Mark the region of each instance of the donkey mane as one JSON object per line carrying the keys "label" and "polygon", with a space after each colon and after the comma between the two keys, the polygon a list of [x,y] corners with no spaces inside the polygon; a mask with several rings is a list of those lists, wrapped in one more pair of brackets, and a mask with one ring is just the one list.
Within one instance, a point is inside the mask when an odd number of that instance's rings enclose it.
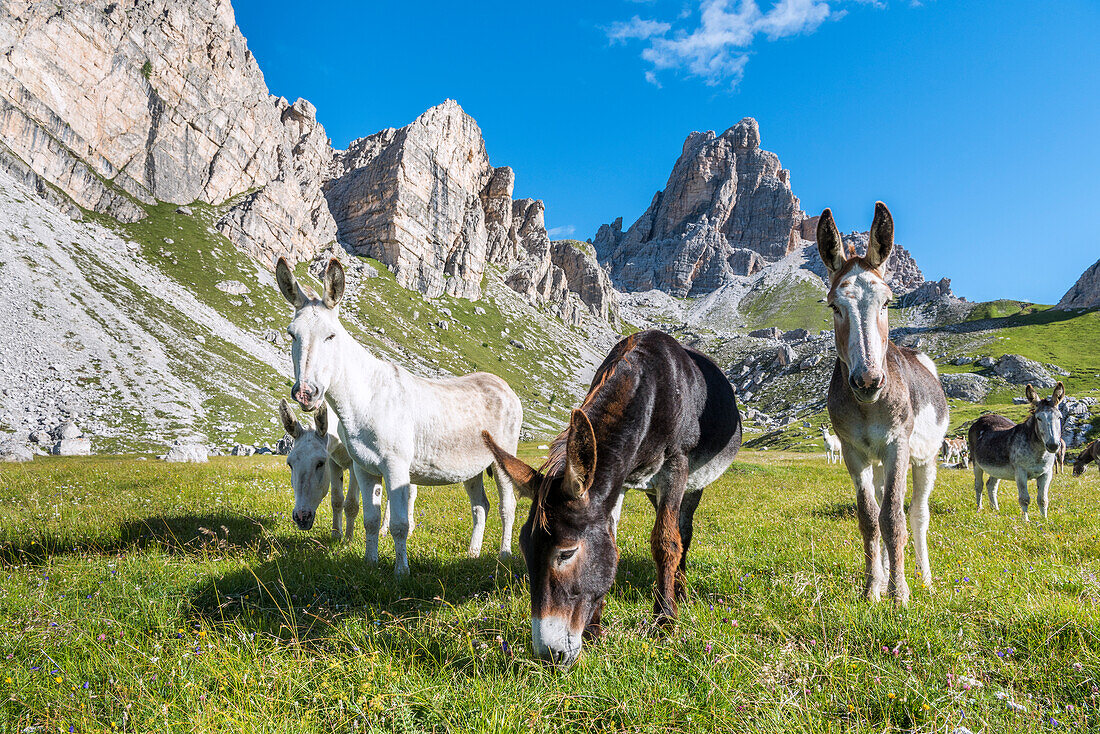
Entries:
{"label": "donkey mane", "polygon": [[[590,389],[579,409],[590,419],[596,433],[599,452],[597,461],[606,461],[608,457],[614,458],[622,452],[628,433],[617,429],[617,420],[622,414],[625,404],[633,394],[639,368],[630,358],[637,343],[636,335],[631,335],[619,343],[597,371]],[[536,523],[545,529],[547,525],[547,500],[557,481],[563,477],[566,469],[568,442],[571,430],[568,426],[550,443],[547,457],[538,470],[542,479],[533,499]]]}

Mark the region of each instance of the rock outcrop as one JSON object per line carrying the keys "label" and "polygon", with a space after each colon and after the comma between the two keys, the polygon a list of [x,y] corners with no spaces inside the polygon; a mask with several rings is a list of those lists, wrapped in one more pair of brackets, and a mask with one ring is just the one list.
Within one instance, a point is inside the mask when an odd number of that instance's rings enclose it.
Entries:
{"label": "rock outcrop", "polygon": [[237,26],[229,0],[140,0],[63,3],[2,1],[0,10],[0,165],[20,180],[67,202],[73,214],[81,208],[105,213],[125,222],[143,218],[143,205],[157,201],[222,204],[246,193],[218,225],[242,249],[265,262],[275,253],[303,257],[334,238],[335,227],[320,191],[320,169],[328,163],[329,143],[308,102],[290,104],[269,94],[264,79]]}
{"label": "rock outcrop", "polygon": [[658,289],[680,296],[709,293],[737,277],[757,272],[765,260],[779,260],[799,244],[799,228],[804,216],[791,189],[789,172],[783,169],[776,154],[761,149],[758,122],[746,117],[720,135],[710,132],[689,134],[664,190],[656,193],[647,211],[623,234],[621,220],[602,226],[593,241],[600,261],[610,268],[612,280],[619,288],[630,291]]}
{"label": "rock outcrop", "polygon": [[545,228],[543,202],[532,199],[512,200],[515,178],[512,168],[491,166],[479,125],[452,99],[432,108],[403,128],[386,130],[353,142],[346,151],[336,152],[325,191],[343,245],[352,252],[376,258],[391,268],[400,284],[434,297],[443,293],[464,298],[479,298],[486,269],[494,264],[506,268],[505,281],[514,290],[569,323],[579,323],[585,310],[604,320],[617,310],[614,294],[593,255],[553,246]]}
{"label": "rock outcrop", "polygon": [[1057,304],[1057,308],[1061,309],[1080,308],[1094,308],[1100,306],[1100,259],[1084,272],[1075,284],[1065,294]]}

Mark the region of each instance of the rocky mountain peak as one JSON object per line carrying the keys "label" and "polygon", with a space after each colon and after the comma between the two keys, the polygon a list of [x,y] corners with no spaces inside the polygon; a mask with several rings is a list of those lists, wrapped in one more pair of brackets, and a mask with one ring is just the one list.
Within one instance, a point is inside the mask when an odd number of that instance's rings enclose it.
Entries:
{"label": "rocky mountain peak", "polygon": [[1100,306],[1100,259],[1084,272],[1078,280],[1063,296],[1057,305],[1059,309],[1080,308],[1092,308]]}
{"label": "rocky mountain peak", "polygon": [[609,269],[617,287],[630,291],[658,288],[678,296],[708,293],[760,267],[762,259],[772,261],[782,258],[798,245],[797,229],[804,216],[791,189],[789,172],[783,169],[776,155],[760,148],[759,124],[752,118],[745,118],[721,134],[695,132],[688,136],[664,189],[656,193],[647,211],[623,234],[620,225],[604,225],[593,240],[599,258]]}

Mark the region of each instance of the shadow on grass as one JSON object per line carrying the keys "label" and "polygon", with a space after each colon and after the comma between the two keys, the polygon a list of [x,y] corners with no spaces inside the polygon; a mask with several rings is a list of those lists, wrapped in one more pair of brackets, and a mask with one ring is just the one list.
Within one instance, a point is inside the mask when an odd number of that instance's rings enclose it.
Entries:
{"label": "shadow on grass", "polygon": [[[854,501],[836,502],[828,503],[820,506],[811,511],[812,517],[841,521],[856,521],[858,517],[856,503]],[[933,499],[929,502],[930,514],[934,516],[942,516],[955,514],[956,510],[948,505],[938,502]],[[904,510],[908,513],[909,506],[907,503]]]}
{"label": "shadow on grass", "polygon": [[[72,539],[64,536],[45,535],[13,542],[0,543],[0,564],[21,564],[40,565],[52,558],[70,555],[111,555],[154,548],[178,555],[203,555],[212,551],[230,554],[259,549],[277,542],[284,545],[288,541],[275,539],[270,532],[275,522],[270,518],[226,513],[189,514],[159,515],[123,522],[119,527],[117,536]],[[300,542],[317,542],[312,539],[303,538]]]}

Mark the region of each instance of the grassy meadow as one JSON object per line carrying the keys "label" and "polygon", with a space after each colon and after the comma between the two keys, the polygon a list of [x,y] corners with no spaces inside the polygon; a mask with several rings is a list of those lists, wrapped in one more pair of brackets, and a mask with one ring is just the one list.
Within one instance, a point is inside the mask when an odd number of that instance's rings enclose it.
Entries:
{"label": "grassy meadow", "polygon": [[[49,459],[0,467],[0,732],[717,731],[811,732],[1084,731],[1100,729],[1100,536],[1100,473],[1054,478],[1050,518],[1022,524],[1011,487],[1003,487],[1001,513],[975,512],[970,472],[942,469],[934,494],[930,546],[936,589],[923,590],[907,557],[913,596],[909,610],[861,601],[862,554],[849,479],[819,454],[748,451],[704,496],[689,564],[690,597],[674,630],[659,633],[650,626],[653,568],[647,545],[653,510],[640,494],[629,495],[620,532],[621,562],[604,618],[609,633],[566,672],[534,662],[529,651],[528,595],[521,558],[498,563],[499,519],[491,514],[482,559],[464,558],[470,523],[466,495],[459,486],[421,489],[410,547],[411,579],[392,579],[392,544],[384,540],[380,567],[363,566],[361,525],[350,544],[329,541],[327,502],[312,533],[293,527],[288,472],[279,457],[220,458],[196,467],[125,458]],[[540,452],[530,444],[523,455],[534,462]]]}

